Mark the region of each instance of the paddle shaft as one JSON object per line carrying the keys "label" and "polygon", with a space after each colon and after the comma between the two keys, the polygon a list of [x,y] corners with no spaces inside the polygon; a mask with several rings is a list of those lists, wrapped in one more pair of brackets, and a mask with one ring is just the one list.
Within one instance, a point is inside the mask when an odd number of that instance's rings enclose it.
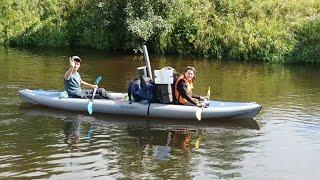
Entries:
{"label": "paddle shaft", "polygon": [[[93,102],[97,89],[98,88],[94,88],[93,94],[91,100],[89,100],[89,102],[87,106],[87,111],[88,109],[89,114],[92,114],[93,110]],[[101,81],[101,76],[100,76],[96,79],[95,83],[96,85],[100,83],[99,82]]]}
{"label": "paddle shaft", "polygon": [[96,94],[97,88],[94,88],[92,99],[92,102]]}

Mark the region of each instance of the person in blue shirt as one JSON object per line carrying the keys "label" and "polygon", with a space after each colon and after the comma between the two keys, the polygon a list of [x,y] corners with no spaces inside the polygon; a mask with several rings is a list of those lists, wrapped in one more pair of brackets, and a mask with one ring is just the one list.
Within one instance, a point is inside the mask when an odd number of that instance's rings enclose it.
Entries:
{"label": "person in blue shirt", "polygon": [[[73,56],[69,58],[70,67],[69,68],[66,72],[64,76],[64,86],[67,93],[70,98],[92,98],[94,89],[97,88],[95,98],[100,99],[111,99],[110,95],[104,88],[100,88],[96,85],[91,84],[86,82],[82,80],[80,75],[78,71],[80,67],[81,61],[80,57],[76,56]],[[81,86],[82,85],[89,89],[82,89]]]}

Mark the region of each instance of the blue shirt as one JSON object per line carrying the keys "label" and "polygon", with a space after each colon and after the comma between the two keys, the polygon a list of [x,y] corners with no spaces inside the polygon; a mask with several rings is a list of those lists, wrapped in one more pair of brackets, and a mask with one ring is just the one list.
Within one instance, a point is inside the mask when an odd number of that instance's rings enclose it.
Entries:
{"label": "blue shirt", "polygon": [[81,88],[81,84],[82,80],[80,74],[77,72],[76,72],[71,75],[69,80],[64,79],[64,86],[66,91],[70,97],[71,97],[82,92]]}

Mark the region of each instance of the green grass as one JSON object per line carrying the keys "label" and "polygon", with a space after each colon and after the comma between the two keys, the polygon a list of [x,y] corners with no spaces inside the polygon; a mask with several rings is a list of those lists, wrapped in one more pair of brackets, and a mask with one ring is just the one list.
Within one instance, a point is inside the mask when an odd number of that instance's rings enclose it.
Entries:
{"label": "green grass", "polygon": [[141,51],[142,44],[147,44],[150,51],[154,53],[188,55],[209,57],[215,59],[231,59],[245,61],[256,61],[290,63],[319,63],[320,49],[320,0],[314,0],[209,0],[161,0],[157,1],[145,0],[113,0],[109,1],[99,0],[45,0],[41,1],[33,0],[5,0],[0,5],[0,43],[7,46],[30,47],[87,47],[112,51],[133,52]]}

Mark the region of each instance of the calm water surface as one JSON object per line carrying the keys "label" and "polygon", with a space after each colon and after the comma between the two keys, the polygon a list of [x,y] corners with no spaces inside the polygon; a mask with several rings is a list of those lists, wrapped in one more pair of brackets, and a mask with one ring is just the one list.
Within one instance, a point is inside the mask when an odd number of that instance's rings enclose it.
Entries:
{"label": "calm water surface", "polygon": [[224,119],[207,122],[184,120],[148,119],[141,117],[115,116],[99,114],[92,116],[82,113],[51,109],[45,107],[23,104],[17,94],[19,89],[63,90],[63,75],[68,67],[68,60],[65,56],[75,53],[84,58],[80,71],[83,79],[92,83],[97,75],[103,75],[102,87],[112,91],[125,91],[129,80],[136,76],[136,67],[143,65],[143,59],[138,56],[111,55],[107,53],[87,50],[25,50],[0,48],[0,179],[14,178],[89,179],[87,178],[106,179],[130,178],[135,179],[303,179],[320,179],[319,163],[320,155],[320,67],[292,66],[218,62],[207,59],[201,59],[174,57],[150,57],[152,66],[155,70],[165,66],[171,66],[181,72],[186,65],[194,65],[197,70],[197,79],[195,93],[205,95],[209,84],[211,88],[211,98],[216,100],[235,101],[253,101],[263,105],[263,109],[255,119],[241,120],[230,120]]}

